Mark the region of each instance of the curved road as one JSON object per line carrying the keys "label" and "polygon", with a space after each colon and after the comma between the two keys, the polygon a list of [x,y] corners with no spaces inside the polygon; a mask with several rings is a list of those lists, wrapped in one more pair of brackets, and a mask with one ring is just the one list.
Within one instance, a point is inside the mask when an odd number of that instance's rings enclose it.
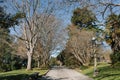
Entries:
{"label": "curved road", "polygon": [[56,67],[52,69],[45,75],[47,76],[43,77],[45,78],[41,80],[94,80],[76,71],[71,69],[64,68],[60,67],[62,68],[58,67]]}

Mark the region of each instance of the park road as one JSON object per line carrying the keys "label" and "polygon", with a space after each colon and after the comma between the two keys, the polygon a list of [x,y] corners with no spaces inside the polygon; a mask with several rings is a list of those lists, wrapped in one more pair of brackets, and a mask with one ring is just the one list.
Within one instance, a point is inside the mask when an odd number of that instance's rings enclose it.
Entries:
{"label": "park road", "polygon": [[65,68],[63,67],[55,67],[51,69],[46,75],[44,80],[94,80],[90,78],[89,77],[82,74],[74,70]]}

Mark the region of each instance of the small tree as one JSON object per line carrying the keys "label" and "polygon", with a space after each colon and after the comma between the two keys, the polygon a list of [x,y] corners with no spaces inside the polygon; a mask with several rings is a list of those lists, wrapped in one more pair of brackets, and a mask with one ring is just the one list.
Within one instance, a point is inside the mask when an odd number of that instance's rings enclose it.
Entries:
{"label": "small tree", "polygon": [[90,63],[93,53],[91,46],[92,45],[91,42],[92,37],[94,36],[93,31],[83,30],[80,31],[76,26],[71,26],[69,27],[69,31],[70,39],[68,41],[66,48],[69,49],[69,50],[79,62],[80,63],[82,64],[80,65],[88,66]]}

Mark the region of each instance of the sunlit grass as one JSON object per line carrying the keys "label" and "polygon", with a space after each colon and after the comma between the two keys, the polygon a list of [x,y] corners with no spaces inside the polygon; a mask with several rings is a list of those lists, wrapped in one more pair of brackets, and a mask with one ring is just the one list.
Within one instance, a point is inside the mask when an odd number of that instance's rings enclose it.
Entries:
{"label": "sunlit grass", "polygon": [[[29,75],[35,73],[33,72],[38,72],[40,76],[41,75],[43,75],[49,70],[45,70],[35,69],[28,71],[24,70],[26,69],[21,69],[19,70],[15,70],[7,72],[1,72],[0,75],[0,80],[15,80],[13,79],[19,80],[23,80],[23,79],[28,77]],[[12,79],[9,78],[14,78]]]}
{"label": "sunlit grass", "polygon": [[108,64],[100,64],[99,66],[98,64],[99,74],[95,77],[93,77],[93,67],[89,67],[88,69],[85,69],[81,71],[82,73],[91,77],[95,80],[120,80],[120,68],[113,68]]}
{"label": "sunlit grass", "polygon": [[7,72],[2,72],[1,71],[0,76],[3,76],[13,75],[24,74],[29,74],[27,75],[34,73],[35,72],[39,72],[41,76],[42,75],[44,74],[49,70],[34,70],[36,69],[28,71],[24,70],[26,69],[21,69],[19,70],[15,70]]}

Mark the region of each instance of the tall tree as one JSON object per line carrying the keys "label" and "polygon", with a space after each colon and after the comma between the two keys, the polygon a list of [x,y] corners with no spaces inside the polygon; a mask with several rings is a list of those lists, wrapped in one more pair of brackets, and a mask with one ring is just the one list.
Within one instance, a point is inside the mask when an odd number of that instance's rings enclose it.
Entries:
{"label": "tall tree", "polygon": [[14,7],[16,10],[24,14],[24,19],[23,19],[21,24],[20,24],[22,35],[22,37],[17,35],[15,35],[16,37],[22,40],[25,44],[27,52],[26,52],[28,59],[27,66],[27,70],[31,70],[32,69],[31,64],[32,66],[32,59],[36,43],[38,39],[38,32],[39,34],[37,19],[38,18],[37,15],[39,4],[39,0],[23,0],[19,2],[18,0],[12,0]]}
{"label": "tall tree", "polygon": [[20,13],[13,15],[6,13],[7,12],[3,9],[5,8],[0,6],[0,44],[1,42],[0,48],[0,52],[1,50],[0,55],[0,61],[2,64],[0,66],[2,69],[7,69],[7,67],[10,71],[10,67],[11,68],[9,64],[11,63],[10,60],[12,51],[13,51],[12,47],[14,46],[11,44],[13,44],[12,39],[13,41],[11,34],[10,36],[10,32],[9,28],[18,24],[19,23],[18,19],[19,20],[20,17],[21,19],[21,14]]}
{"label": "tall tree", "polygon": [[[76,53],[74,53],[77,59],[78,57],[79,61],[81,61],[83,65],[87,65],[84,63],[88,63],[89,65],[89,60],[91,57],[91,55],[93,55],[94,61],[94,72],[93,76],[96,76],[96,73],[95,73],[97,69],[97,59],[98,47],[98,43],[102,44],[101,43],[101,38],[97,36],[101,36],[99,35],[99,31],[100,33],[101,31],[98,26],[97,24],[97,20],[96,15],[91,11],[93,10],[89,10],[87,6],[80,9],[80,8],[75,9],[73,13],[73,15],[71,21],[71,22],[79,28],[80,28],[81,32],[83,31],[85,30],[90,31],[92,31],[93,34],[91,36],[91,33],[83,32],[85,34],[87,35],[84,35],[83,34],[84,38],[79,38],[82,36],[82,35],[82,33],[81,34],[79,32],[79,35],[81,35],[80,37],[76,38],[75,36],[72,40],[69,41],[75,41],[77,42],[76,43],[71,45],[77,48],[74,49],[73,47],[74,50],[72,50]],[[80,41],[81,39],[83,39],[83,42],[81,41],[82,42],[81,44],[78,44],[77,40],[78,41]],[[81,53],[77,51],[79,51],[83,51]],[[77,49],[80,48],[81,47],[81,50],[80,49],[78,50]],[[85,51],[84,49],[89,49]],[[82,48],[80,45],[83,45]],[[88,37],[86,38],[85,36],[86,36]],[[86,42],[87,44],[87,45],[85,44]],[[92,54],[89,53],[91,52]],[[76,30],[77,32],[77,29]],[[83,55],[80,55],[81,54]]]}
{"label": "tall tree", "polygon": [[[50,0],[49,2],[49,0],[44,2],[44,1],[38,0],[20,0],[22,1],[16,0],[12,0],[13,3],[15,8],[20,12],[23,13],[25,18],[23,19],[21,24],[19,25],[22,33],[22,36],[18,36],[19,34],[15,36],[20,39],[25,43],[26,49],[27,52],[26,52],[28,59],[27,71],[28,69],[29,71],[32,67],[31,68],[32,62],[31,64],[34,53],[34,51],[36,47],[38,41],[40,41],[42,46],[43,46],[43,47],[45,54],[42,55],[47,56],[43,59],[49,58],[49,52],[51,48],[54,48],[50,46],[54,45],[51,43],[53,42],[52,38],[55,39],[53,38],[54,32],[55,30],[52,28],[59,26],[56,23],[54,15],[55,15],[55,10],[59,7],[55,5],[58,5],[56,0],[55,2]],[[44,3],[44,6],[43,4]]]}
{"label": "tall tree", "polygon": [[120,23],[119,25],[120,21],[120,15],[112,14],[108,16],[106,23],[106,29],[107,27],[106,32],[107,32],[106,39],[108,36],[108,40],[107,40],[109,44],[110,44],[112,49],[113,49],[114,52],[120,52],[119,50],[120,48],[120,36],[119,38],[120,32],[120,27],[119,29]]}
{"label": "tall tree", "polygon": [[106,23],[106,40],[108,43],[108,45],[109,43],[113,51],[113,55],[112,56],[111,55],[112,61],[113,64],[119,61],[120,61],[120,26],[119,28],[120,24],[120,15],[114,14],[112,14],[108,16]]}
{"label": "tall tree", "polygon": [[41,38],[39,38],[37,46],[40,47],[36,49],[39,50],[38,53],[38,58],[41,56],[43,66],[46,66],[44,65],[48,64],[49,59],[51,54],[50,52],[53,50],[54,50],[58,43],[60,43],[59,39],[61,38],[58,32],[61,26],[59,19],[58,20],[55,16],[43,13],[44,14],[42,14],[39,16],[39,20],[38,21],[40,26],[43,26],[38,29],[40,29],[39,36]]}

